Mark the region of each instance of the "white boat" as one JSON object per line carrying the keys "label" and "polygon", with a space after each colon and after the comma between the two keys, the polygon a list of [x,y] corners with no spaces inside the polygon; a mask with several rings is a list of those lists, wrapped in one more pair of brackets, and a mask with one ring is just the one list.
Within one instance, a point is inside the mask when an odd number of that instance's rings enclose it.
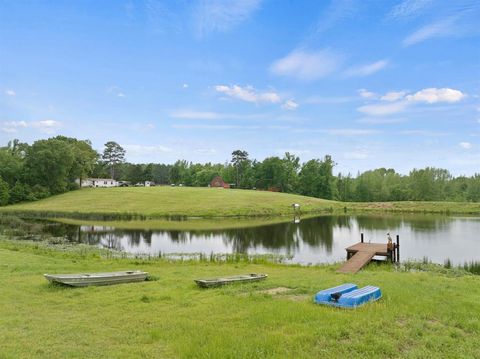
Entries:
{"label": "white boat", "polygon": [[80,287],[95,285],[108,285],[144,281],[147,277],[149,273],[137,270],[136,270],[134,271],[108,272],[102,273],[92,273],[70,274],[44,274],[45,278],[52,283],[59,283],[71,286]]}

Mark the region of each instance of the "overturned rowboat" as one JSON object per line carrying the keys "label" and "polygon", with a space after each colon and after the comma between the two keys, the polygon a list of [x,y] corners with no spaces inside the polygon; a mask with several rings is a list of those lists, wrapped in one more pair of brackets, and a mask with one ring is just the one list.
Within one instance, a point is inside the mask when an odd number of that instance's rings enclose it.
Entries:
{"label": "overturned rowboat", "polygon": [[203,279],[198,279],[194,280],[197,285],[204,288],[221,286],[223,285],[236,283],[251,282],[263,280],[269,276],[266,274],[258,274],[252,273],[254,274],[241,275],[226,277],[219,278]]}
{"label": "overturned rowboat", "polygon": [[315,303],[345,308],[355,308],[368,302],[375,301],[381,298],[382,294],[380,288],[372,286],[368,286],[358,289],[357,285],[349,283],[323,290],[317,293],[314,299]]}
{"label": "overturned rowboat", "polygon": [[136,270],[134,271],[109,272],[101,273],[93,273],[71,274],[57,274],[53,275],[49,274],[44,274],[45,278],[52,283],[58,283],[71,286],[78,287],[92,286],[109,285],[125,283],[145,281],[149,273]]}

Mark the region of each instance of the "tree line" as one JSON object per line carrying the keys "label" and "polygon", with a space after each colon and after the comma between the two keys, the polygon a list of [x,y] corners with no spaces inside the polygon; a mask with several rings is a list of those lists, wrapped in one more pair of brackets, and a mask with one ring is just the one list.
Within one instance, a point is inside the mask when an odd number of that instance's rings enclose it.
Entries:
{"label": "tree line", "polygon": [[173,164],[149,163],[144,165],[125,162],[125,150],[115,141],[106,142],[102,155],[96,152],[88,140],[79,140],[62,136],[57,137],[36,141],[31,145],[14,140],[9,142],[7,146],[0,148],[0,205],[36,200],[78,188],[78,180],[86,177],[105,178],[127,181],[133,184],[151,181],[159,185],[208,186],[214,177],[220,176],[234,188],[266,190],[299,194],[333,200],[366,202],[381,201],[480,201],[480,175],[454,177],[445,169],[429,167],[422,169],[414,169],[407,175],[398,174],[394,169],[379,168],[354,175],[344,174],[333,175],[333,171],[336,164],[329,155],[301,163],[300,158],[294,154],[288,153],[281,157],[276,156],[268,157],[261,161],[249,158],[248,151],[240,150],[232,151],[231,160],[224,163],[194,163],[179,159]]}

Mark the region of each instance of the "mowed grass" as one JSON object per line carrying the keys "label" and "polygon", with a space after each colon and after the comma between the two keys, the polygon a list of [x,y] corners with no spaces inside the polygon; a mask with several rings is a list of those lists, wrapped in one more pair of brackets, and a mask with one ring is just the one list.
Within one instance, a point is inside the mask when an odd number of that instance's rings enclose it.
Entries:
{"label": "mowed grass", "polygon": [[[480,276],[451,276],[429,272],[396,272],[389,266],[372,266],[356,275],[335,274],[335,266],[307,267],[267,264],[148,261],[100,258],[97,252],[81,249],[71,252],[61,252],[41,246],[4,240],[0,242],[0,358],[288,358],[480,358],[478,342],[480,331]],[[158,277],[157,281],[102,287],[74,288],[51,286],[43,277],[43,273],[109,271],[141,268]],[[369,284],[382,287],[383,299],[355,310],[336,309],[312,304],[312,297],[318,290],[350,281],[361,286]],[[254,272],[269,273],[267,281],[206,290],[197,288],[192,281],[196,278]],[[278,294],[270,294],[264,291],[280,287],[290,289]]]}
{"label": "mowed grass", "polygon": [[[60,217],[95,220],[135,219],[161,219],[167,217],[174,218],[178,216],[211,218],[218,217],[272,217],[287,216],[290,220],[293,215],[307,215],[327,213],[365,213],[369,212],[467,214],[480,215],[480,203],[446,202],[379,202],[367,203],[341,202],[291,194],[249,190],[228,190],[212,188],[172,187],[158,187],[98,188],[82,189],[47,198],[39,201],[0,207],[0,213],[29,213],[46,217]],[[176,229],[189,229],[189,225],[174,222],[159,221],[150,224],[155,228]],[[231,228],[229,223],[205,223],[197,223],[206,228]],[[300,211],[295,211],[291,206],[295,203],[300,204]],[[269,218],[278,222],[278,218]],[[145,229],[144,224],[137,225]]]}
{"label": "mowed grass", "polygon": [[235,216],[277,215],[293,214],[292,203],[299,203],[303,212],[319,212],[329,210],[338,202],[291,194],[249,190],[228,190],[213,188],[174,187],[163,186],[159,187],[98,188],[83,189],[62,194],[38,201],[10,206],[2,208],[3,211],[26,211],[95,214],[138,214],[152,217],[173,216],[197,216],[202,217]]}

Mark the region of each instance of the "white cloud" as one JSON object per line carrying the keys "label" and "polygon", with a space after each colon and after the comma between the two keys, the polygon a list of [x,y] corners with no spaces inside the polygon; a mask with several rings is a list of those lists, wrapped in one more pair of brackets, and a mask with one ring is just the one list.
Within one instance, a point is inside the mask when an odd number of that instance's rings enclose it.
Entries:
{"label": "white cloud", "polygon": [[194,10],[194,15],[196,27],[196,34],[198,37],[202,37],[212,32],[225,32],[246,20],[260,7],[261,0],[232,0],[228,1],[220,0],[201,0],[198,5]]}
{"label": "white cloud", "polygon": [[263,119],[269,116],[262,114],[250,114],[242,115],[244,114],[222,113],[206,111],[200,111],[184,109],[180,109],[172,112],[170,114],[171,117],[180,119],[201,120],[215,120],[238,119],[250,120]]}
{"label": "white cloud", "polygon": [[380,60],[373,63],[359,66],[356,66],[346,70],[345,73],[346,76],[367,76],[375,73],[385,68],[388,64],[388,60]]}
{"label": "white cloud", "polygon": [[201,111],[182,110],[178,110],[171,113],[170,116],[175,118],[186,119],[212,120],[220,119],[225,118],[221,115],[223,114],[213,112]]}
{"label": "white cloud", "polygon": [[367,118],[362,118],[355,121],[355,122],[359,123],[370,124],[393,124],[398,123],[405,122],[405,119],[401,118],[392,118],[372,117],[365,117]]}
{"label": "white cloud", "polygon": [[13,90],[9,89],[5,91],[5,94],[9,96],[16,96],[16,92]]}
{"label": "white cloud", "polygon": [[347,129],[334,129],[320,130],[320,132],[326,133],[331,135],[342,136],[363,136],[377,134],[381,132],[377,130],[367,129],[351,129],[345,128]]}
{"label": "white cloud", "polygon": [[373,92],[369,91],[365,89],[360,89],[357,91],[362,98],[368,98],[370,99],[378,97],[376,96],[378,95]]}
{"label": "white cloud", "polygon": [[126,97],[125,93],[122,91],[120,87],[116,86],[111,86],[107,88],[107,93],[115,95],[115,96],[123,98]]}
{"label": "white cloud", "polygon": [[329,50],[309,51],[299,50],[295,50],[283,58],[282,58],[274,62],[270,67],[270,71],[274,74],[282,76],[292,77],[304,81],[313,81],[326,76],[338,69],[341,64],[343,57]]}
{"label": "white cloud", "polygon": [[222,85],[218,85],[214,87],[216,91],[224,94],[230,97],[242,100],[247,102],[258,103],[277,103],[281,101],[280,96],[276,92],[270,91],[263,92],[259,92],[251,86],[242,87],[237,85],[230,86]]}
{"label": "white cloud", "polygon": [[384,104],[374,104],[361,106],[357,110],[368,115],[375,116],[382,116],[389,115],[401,112],[407,107],[407,101],[402,101],[398,102]]}
{"label": "white cloud", "polygon": [[356,150],[358,151],[353,151],[344,153],[343,155],[345,159],[362,160],[367,159],[369,155],[367,151],[365,150]]}
{"label": "white cloud", "polygon": [[28,126],[27,122],[23,121],[6,121],[1,124],[2,126],[1,128],[2,132],[9,133],[15,133],[17,132],[19,128],[24,128],[28,127]]}
{"label": "white cloud", "polygon": [[397,91],[390,91],[392,92],[388,92],[384,95],[380,97],[381,100],[390,102],[399,100],[403,98],[406,94],[406,92],[405,91],[401,91],[395,92]]}
{"label": "white cloud", "polygon": [[165,146],[159,145],[144,145],[128,144],[130,145],[125,145],[124,147],[128,154],[129,155],[139,156],[144,155],[151,155],[169,153],[173,151],[171,148]]}
{"label": "white cloud", "polygon": [[357,108],[358,111],[372,116],[383,116],[395,114],[404,111],[410,106],[416,103],[431,104],[443,102],[450,103],[455,103],[467,96],[465,94],[458,90],[447,88],[426,88],[408,96],[404,91],[397,92],[389,92],[379,99],[390,103],[377,103],[365,105]]}
{"label": "white cloud", "polygon": [[189,85],[186,83],[185,82],[182,86],[182,88],[185,88],[183,89],[189,88]]}
{"label": "white cloud", "polygon": [[[174,124],[170,127],[177,129],[190,130],[194,129],[213,130],[226,130],[239,129],[246,128],[238,125],[208,125],[186,124]],[[259,127],[255,127],[256,130]]]}
{"label": "white cloud", "polygon": [[283,109],[290,110],[294,110],[299,106],[297,102],[296,103],[293,99],[289,99],[281,106]]}
{"label": "white cloud", "polygon": [[407,135],[422,136],[437,137],[447,136],[450,134],[445,132],[440,132],[424,130],[403,130],[405,131],[400,131],[399,134],[403,135]]}
{"label": "white cloud", "polygon": [[460,142],[459,145],[461,148],[466,149],[470,149],[472,148],[472,144],[468,142]]}
{"label": "white cloud", "polygon": [[62,123],[58,121],[52,120],[44,120],[40,121],[30,122],[29,125],[30,126],[37,129],[42,132],[48,134],[52,134],[56,132],[56,130],[62,126]]}
{"label": "white cloud", "polygon": [[416,16],[423,12],[429,5],[433,3],[433,0],[403,0],[400,4],[396,5],[388,15],[388,17],[395,19],[407,18],[411,18]]}
{"label": "white cloud", "polygon": [[421,90],[412,95],[407,96],[407,100],[412,101],[423,102],[431,104],[433,103],[442,102],[454,103],[459,101],[467,95],[458,90],[447,88],[427,88],[422,90]]}
{"label": "white cloud", "polygon": [[454,18],[449,18],[447,19],[432,23],[424,26],[408,36],[403,41],[403,46],[410,46],[424,41],[433,38],[438,37],[442,37],[452,35],[455,33],[454,26]]}
{"label": "white cloud", "polygon": [[211,155],[216,154],[216,150],[212,148],[197,148],[199,149],[194,149],[193,152],[203,155]]}
{"label": "white cloud", "polygon": [[52,120],[43,120],[41,121],[28,122],[24,121],[7,121],[2,123],[2,131],[8,133],[13,133],[17,132],[21,128],[34,128],[44,133],[49,134],[55,133],[56,130],[61,127],[62,123],[58,121]]}

